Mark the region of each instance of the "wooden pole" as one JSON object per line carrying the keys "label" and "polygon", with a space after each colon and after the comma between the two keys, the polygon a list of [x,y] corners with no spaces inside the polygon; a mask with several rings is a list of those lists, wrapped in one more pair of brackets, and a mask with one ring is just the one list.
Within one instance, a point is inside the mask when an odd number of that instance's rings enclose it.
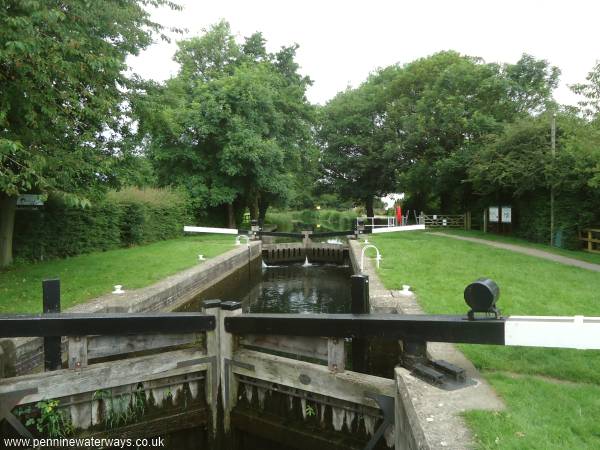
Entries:
{"label": "wooden pole", "polygon": [[219,332],[220,359],[221,387],[223,411],[223,424],[226,441],[231,430],[231,412],[237,401],[237,396],[238,386],[237,379],[231,369],[234,351],[236,350],[236,339],[234,335],[226,331],[225,326],[225,318],[235,316],[242,314],[242,306],[240,302],[228,301],[220,303]]}
{"label": "wooden pole", "polygon": [[488,212],[487,208],[485,208],[483,214],[483,232],[486,233],[487,233],[488,217]]}
{"label": "wooden pole", "polygon": [[212,416],[212,433],[209,433],[209,438],[211,443],[215,443],[218,431],[218,398],[220,382],[221,364],[219,338],[220,328],[220,310],[221,300],[216,299],[214,300],[207,300],[203,302],[203,312],[210,315],[214,315],[217,324],[214,330],[206,331],[206,352],[208,357],[214,357],[213,364],[217,367],[212,370],[207,371],[207,379],[205,383],[205,392],[207,404],[210,405]]}
{"label": "wooden pole", "polygon": [[[44,367],[46,371],[51,371],[63,368],[62,367],[61,336],[44,337]],[[50,279],[43,281],[42,285],[43,289],[43,313],[60,313],[61,309],[60,302],[60,279]]]}
{"label": "wooden pole", "polygon": [[[554,183],[551,179],[550,194],[550,246],[554,246],[554,235],[555,219],[554,204],[555,200]],[[551,148],[553,163],[556,155],[556,113],[554,113],[552,117],[551,128]]]}

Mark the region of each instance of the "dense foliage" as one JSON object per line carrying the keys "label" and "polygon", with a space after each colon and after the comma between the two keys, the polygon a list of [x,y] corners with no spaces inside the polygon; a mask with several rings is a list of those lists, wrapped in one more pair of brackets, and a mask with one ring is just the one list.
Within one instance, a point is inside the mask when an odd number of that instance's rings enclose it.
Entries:
{"label": "dense foliage", "polygon": [[[303,210],[349,209],[361,204],[371,216],[380,196],[394,192],[405,192],[404,209],[446,213],[472,211],[477,218],[485,207],[501,203],[513,205],[514,232],[533,240],[549,240],[549,191],[556,196],[556,227],[566,245],[577,246],[577,230],[600,222],[600,63],[595,66],[585,80],[571,88],[583,98],[578,107],[562,107],[552,97],[561,72],[544,60],[525,55],[514,64],[494,64],[448,50],[404,64],[378,69],[357,87],[344,89],[324,106],[314,107],[305,97],[312,80],[300,74],[294,44],[270,53],[261,32],[238,40],[225,20],[216,24],[201,35],[180,41],[175,56],[180,71],[162,84],[143,80],[128,74],[125,59],[150,45],[154,37],[165,38],[162,26],[151,19],[151,7],[179,8],[168,0],[109,0],[101,3],[84,0],[5,0],[0,12],[0,268],[11,262],[14,222],[17,214],[17,252],[26,258],[64,256],[88,251],[149,242],[171,236],[189,211],[193,222],[212,226],[239,225],[246,209],[253,219],[263,220],[270,206]],[[162,196],[133,190],[107,195],[108,190],[127,186],[170,187],[183,190],[188,203],[156,204],[144,197]],[[25,193],[50,195],[47,206],[36,212],[16,212],[16,196]],[[550,153],[550,118],[557,113],[557,145],[555,158]],[[345,223],[346,218],[332,213],[334,219]],[[85,227],[96,230],[83,237]]]}
{"label": "dense foliage", "polygon": [[35,260],[65,257],[97,251],[103,251],[119,247],[143,244],[181,236],[184,225],[188,223],[187,198],[184,193],[166,190],[148,189],[143,190],[129,189],[119,192],[112,192],[104,199],[85,209],[66,205],[62,199],[50,197],[44,209],[18,211],[16,217],[16,227],[14,247],[15,255],[19,259]]}
{"label": "dense foliage", "polygon": [[248,207],[253,218],[263,217],[269,204],[289,198],[293,179],[292,172],[296,171],[307,148],[312,145],[310,131],[311,108],[305,97],[305,90],[311,80],[298,74],[295,60],[296,46],[284,47],[277,53],[267,53],[262,35],[258,32],[238,44],[226,22],[219,22],[201,37],[181,41],[175,59],[180,65],[179,73],[163,85],[150,87],[137,98],[136,107],[140,120],[140,135],[149,157],[154,164],[160,184],[186,187],[198,214],[208,209],[227,205],[229,209],[228,225],[233,226],[238,210]]}
{"label": "dense foliage", "polygon": [[[562,108],[553,101],[552,92],[558,83],[559,69],[525,54],[516,64],[492,64],[453,52],[442,52],[402,66],[395,65],[377,71],[358,87],[341,92],[320,111],[319,139],[324,177],[320,183],[331,191],[366,205],[368,215],[372,214],[372,197],[394,192],[406,193],[405,206],[411,209],[448,213],[477,212],[490,205],[513,204],[515,233],[534,240],[547,241],[550,235],[549,191],[553,188],[557,194],[556,226],[567,246],[577,246],[578,229],[600,221],[600,129],[598,117],[600,66],[596,66],[585,82],[572,88],[586,97],[579,108]],[[554,159],[550,150],[550,115],[547,111],[557,111],[557,151]]]}
{"label": "dense foliage", "polygon": [[151,43],[154,35],[161,32],[162,27],[150,19],[149,6],[173,5],[167,0],[110,0],[101,2],[84,0],[6,0],[0,8],[0,172],[0,267],[10,263],[14,212],[16,195],[24,193],[52,192],[71,204],[84,205],[112,184],[116,184],[121,170],[129,163],[131,156],[115,137],[127,134],[127,123],[123,119],[127,89],[132,87],[125,73],[127,56],[136,54]]}

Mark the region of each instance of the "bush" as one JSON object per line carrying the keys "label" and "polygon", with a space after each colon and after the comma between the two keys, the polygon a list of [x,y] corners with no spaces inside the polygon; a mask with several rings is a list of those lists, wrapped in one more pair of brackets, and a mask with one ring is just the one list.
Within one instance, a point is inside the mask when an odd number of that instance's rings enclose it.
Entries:
{"label": "bush", "polygon": [[[579,230],[594,224],[597,219],[597,209],[591,201],[582,195],[568,194],[556,196],[555,207],[555,231],[561,234],[560,243],[556,242],[557,246],[570,249],[581,249],[581,242],[579,238]],[[540,193],[519,199],[515,203],[517,213],[514,230],[515,235],[530,241],[542,243],[548,243],[550,238],[550,217],[549,192],[544,191]]]}
{"label": "bush", "polygon": [[176,237],[182,235],[183,225],[188,221],[187,208],[187,198],[181,193],[169,190],[148,189],[142,190],[130,188],[123,191],[110,193],[101,201],[88,208],[79,208],[69,207],[51,196],[46,205],[38,210],[18,210],[16,216],[14,242],[14,254],[17,259],[34,260],[60,258],[98,251],[103,251],[123,246],[138,245]]}
{"label": "bush", "polygon": [[326,210],[304,210],[300,211],[279,211],[281,212],[270,211],[267,213],[266,222],[277,226],[278,231],[292,231],[294,222],[300,222],[306,224],[315,224],[319,223],[325,225],[330,225],[332,228],[340,230],[349,230],[353,229],[357,213],[352,210],[348,211]]}
{"label": "bush", "polygon": [[181,234],[184,223],[187,218],[187,206],[186,197],[180,192],[164,189],[143,189],[129,188],[121,191],[108,193],[108,201],[117,205],[123,213],[123,218],[121,222],[121,241],[123,245],[137,245],[171,238]]}

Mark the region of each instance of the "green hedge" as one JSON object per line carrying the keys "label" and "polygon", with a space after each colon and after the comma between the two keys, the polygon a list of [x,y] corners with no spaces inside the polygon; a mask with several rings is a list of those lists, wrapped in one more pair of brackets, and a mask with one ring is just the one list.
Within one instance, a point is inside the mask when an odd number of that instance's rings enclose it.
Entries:
{"label": "green hedge", "polygon": [[306,224],[319,224],[337,230],[349,230],[353,229],[357,213],[353,211],[321,210],[304,210],[300,211],[268,211],[266,218],[266,223],[269,224],[277,225],[279,231],[292,231],[294,222],[300,222]]}
{"label": "green hedge", "polygon": [[[557,246],[570,249],[581,249],[581,242],[578,235],[580,230],[598,222],[600,215],[593,199],[587,198],[583,195],[571,194],[556,195],[555,206],[555,242]],[[548,243],[550,236],[550,217],[549,192],[543,192],[521,198],[515,201],[513,207],[516,215],[514,234],[519,237],[535,242]]]}
{"label": "green hedge", "polygon": [[13,245],[15,259],[34,260],[60,258],[97,251],[102,251],[124,246],[138,245],[181,236],[183,227],[189,220],[186,199],[181,193],[164,190],[149,189],[145,190],[129,189],[121,192],[111,193],[103,200],[86,209],[67,207],[58,200],[50,198],[44,207],[34,211],[26,210],[17,210]]}

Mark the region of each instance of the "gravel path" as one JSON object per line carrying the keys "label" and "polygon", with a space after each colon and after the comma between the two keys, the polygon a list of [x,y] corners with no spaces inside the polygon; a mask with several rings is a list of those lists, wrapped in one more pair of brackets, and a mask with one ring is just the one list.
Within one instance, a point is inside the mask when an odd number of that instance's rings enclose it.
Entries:
{"label": "gravel path", "polygon": [[429,232],[433,235],[447,237],[465,241],[473,242],[528,255],[552,261],[563,264],[577,267],[593,271],[600,272],[600,264],[596,264],[583,261],[536,249],[512,244],[503,243],[477,238],[467,237],[449,234],[441,232]]}

